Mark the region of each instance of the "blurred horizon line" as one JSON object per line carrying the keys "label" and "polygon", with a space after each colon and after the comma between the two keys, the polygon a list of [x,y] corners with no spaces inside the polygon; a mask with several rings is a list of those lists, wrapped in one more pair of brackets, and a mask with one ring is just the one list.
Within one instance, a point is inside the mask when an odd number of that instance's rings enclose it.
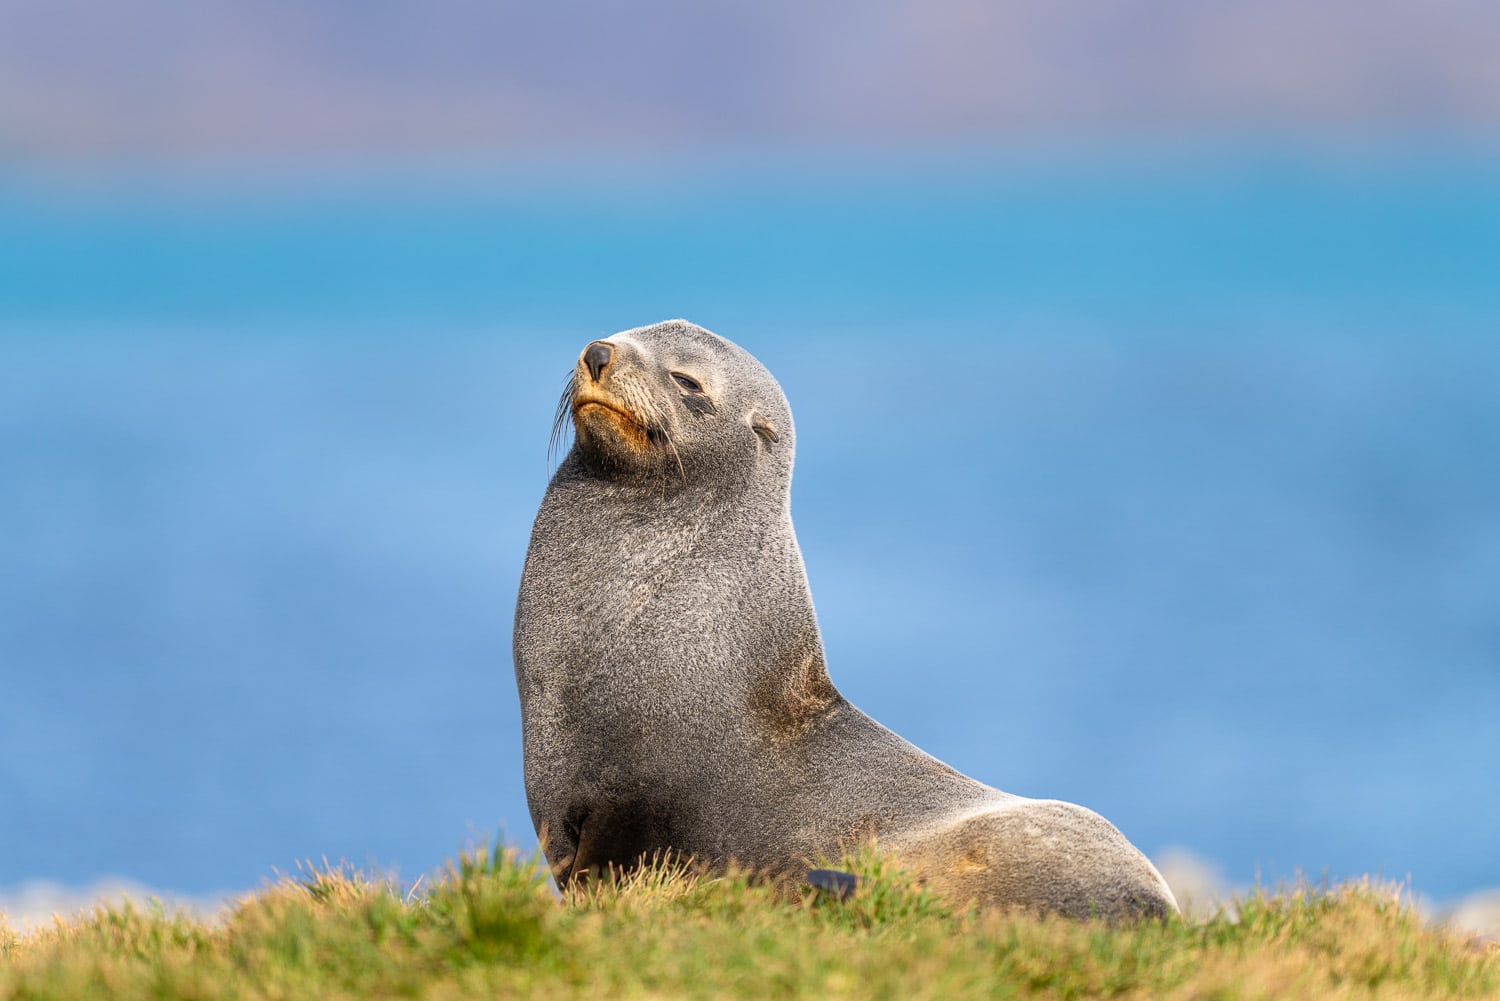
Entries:
{"label": "blurred horizon line", "polygon": [[1205,170],[1246,177],[1281,170],[1341,176],[1446,168],[1500,170],[1500,134],[1354,135],[1282,131],[1215,135],[1094,133],[1067,137],[960,140],[913,149],[886,142],[832,144],[682,143],[621,150],[586,144],[517,150],[304,151],[285,149],[238,152],[168,151],[74,155],[0,148],[0,190],[88,190],[101,182],[110,188],[133,184],[202,185],[207,192],[221,185],[277,188],[286,183],[315,191],[321,182],[345,188],[348,183],[397,184],[489,185],[498,181],[549,189],[575,185],[633,188],[687,182],[717,187],[747,179],[775,183],[778,177],[801,184],[810,177],[888,179],[943,176],[980,181],[998,177],[1122,175]]}

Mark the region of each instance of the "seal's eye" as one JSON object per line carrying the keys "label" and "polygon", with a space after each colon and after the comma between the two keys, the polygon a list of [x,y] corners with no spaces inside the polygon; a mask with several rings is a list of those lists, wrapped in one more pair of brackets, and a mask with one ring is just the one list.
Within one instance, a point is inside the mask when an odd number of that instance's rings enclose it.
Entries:
{"label": "seal's eye", "polygon": [[695,394],[703,392],[701,385],[696,380],[682,373],[672,372],[672,377],[682,389]]}

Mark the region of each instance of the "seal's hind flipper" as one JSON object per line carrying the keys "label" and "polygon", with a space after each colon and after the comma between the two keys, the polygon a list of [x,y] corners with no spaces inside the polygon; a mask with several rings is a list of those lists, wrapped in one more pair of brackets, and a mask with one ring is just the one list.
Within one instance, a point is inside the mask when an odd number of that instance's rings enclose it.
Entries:
{"label": "seal's hind flipper", "polygon": [[806,878],[809,885],[827,893],[837,900],[847,900],[855,893],[859,879],[853,874],[831,869],[815,869],[807,872]]}

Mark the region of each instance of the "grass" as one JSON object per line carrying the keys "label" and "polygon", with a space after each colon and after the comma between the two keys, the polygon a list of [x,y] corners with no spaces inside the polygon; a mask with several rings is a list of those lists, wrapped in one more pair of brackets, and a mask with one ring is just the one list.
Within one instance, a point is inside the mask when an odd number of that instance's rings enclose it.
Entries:
{"label": "grass", "polygon": [[707,880],[667,866],[642,870],[618,885],[597,884],[560,902],[538,867],[505,850],[465,855],[428,888],[404,895],[391,883],[339,867],[313,870],[239,901],[222,920],[209,924],[160,909],[121,905],[23,935],[0,925],[0,998],[318,999],[574,997],[665,998],[1154,998],[1179,999],[1500,997],[1500,949],[1426,927],[1397,891],[1371,883],[1253,895],[1204,922],[1173,921],[1120,927],[951,909],[869,856],[848,862],[864,879],[854,898],[842,903],[811,889],[790,896],[737,875]]}

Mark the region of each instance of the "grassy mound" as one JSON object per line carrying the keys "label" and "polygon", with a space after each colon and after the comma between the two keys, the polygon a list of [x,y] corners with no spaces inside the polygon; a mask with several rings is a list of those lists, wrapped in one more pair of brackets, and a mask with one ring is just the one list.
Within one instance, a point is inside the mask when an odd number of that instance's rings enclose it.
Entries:
{"label": "grassy mound", "polygon": [[619,886],[600,885],[560,903],[540,870],[507,851],[465,856],[434,885],[404,896],[392,884],[335,867],[284,882],[239,902],[218,924],[124,905],[22,936],[0,925],[0,998],[450,998],[569,997],[1064,998],[1109,997],[1202,999],[1500,997],[1500,949],[1429,929],[1391,890],[1366,884],[1252,897],[1200,925],[1178,920],[1125,927],[953,910],[868,857],[852,863],[864,878],[857,895],[844,903],[810,889],[792,898],[738,876],[705,880],[666,866],[641,871]]}

